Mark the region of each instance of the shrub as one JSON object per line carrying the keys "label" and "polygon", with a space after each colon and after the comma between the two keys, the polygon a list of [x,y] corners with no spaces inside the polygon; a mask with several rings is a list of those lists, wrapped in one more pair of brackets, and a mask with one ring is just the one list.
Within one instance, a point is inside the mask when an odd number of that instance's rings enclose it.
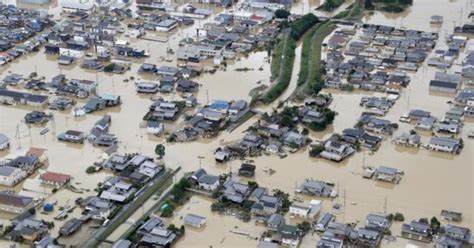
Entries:
{"label": "shrub", "polygon": [[397,212],[397,214],[396,212],[393,218],[393,220],[398,221],[404,221],[404,217],[402,213]]}
{"label": "shrub", "polygon": [[324,146],[320,145],[312,147],[310,151],[309,152],[310,157],[315,157],[319,156],[320,153],[324,151]]}
{"label": "shrub", "polygon": [[86,173],[89,174],[96,172],[96,170],[95,166],[89,166],[88,168],[87,166]]}
{"label": "shrub", "polygon": [[285,19],[292,14],[288,11],[283,9],[277,9],[279,10],[275,11],[275,17],[281,19]]}

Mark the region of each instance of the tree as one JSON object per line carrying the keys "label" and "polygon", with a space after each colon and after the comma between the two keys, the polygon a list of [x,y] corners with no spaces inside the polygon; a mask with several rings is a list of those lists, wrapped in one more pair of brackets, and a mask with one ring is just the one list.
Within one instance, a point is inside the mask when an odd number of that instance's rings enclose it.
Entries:
{"label": "tree", "polygon": [[429,224],[428,219],[426,218],[421,218],[420,217],[419,222],[425,224]]}
{"label": "tree", "polygon": [[309,152],[310,157],[315,157],[319,156],[319,155],[323,150],[324,152],[324,146],[320,145],[312,147],[310,151]]}
{"label": "tree", "polygon": [[275,12],[275,17],[279,19],[285,19],[292,14],[288,11],[283,9],[280,9]]}
{"label": "tree", "polygon": [[430,219],[430,226],[434,232],[438,232],[438,231],[440,228],[441,224],[439,220],[434,216]]}
{"label": "tree", "polygon": [[91,174],[95,172],[96,172],[95,166],[89,166],[88,168],[87,166],[86,172],[87,174]]}
{"label": "tree", "polygon": [[307,128],[303,128],[303,131],[302,129],[301,134],[306,136],[307,135],[309,134],[309,130]]}
{"label": "tree", "polygon": [[163,144],[159,144],[155,146],[155,154],[161,158],[165,155],[165,146]]}
{"label": "tree", "polygon": [[258,183],[254,181],[248,181],[248,183],[247,183],[249,187],[249,188],[254,189],[258,187],[259,187]]}
{"label": "tree", "polygon": [[305,221],[304,221],[301,223],[297,224],[297,228],[303,232],[304,233],[306,233],[311,230],[311,224],[309,222]]}
{"label": "tree", "polygon": [[373,10],[375,8],[372,2],[372,0],[365,0],[364,4],[364,8],[368,10]]}
{"label": "tree", "polygon": [[397,214],[396,212],[393,219],[396,221],[404,221],[404,217],[402,213],[397,212]]}
{"label": "tree", "polygon": [[36,209],[35,208],[31,208],[27,211],[32,215],[35,215],[36,211]]}

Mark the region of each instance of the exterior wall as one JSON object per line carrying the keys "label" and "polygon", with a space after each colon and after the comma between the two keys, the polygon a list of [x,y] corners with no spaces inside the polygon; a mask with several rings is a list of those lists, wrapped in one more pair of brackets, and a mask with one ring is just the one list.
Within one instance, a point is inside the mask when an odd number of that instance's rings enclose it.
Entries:
{"label": "exterior wall", "polygon": [[20,182],[24,178],[26,177],[26,172],[21,170],[16,170],[12,175],[8,176],[0,176],[0,183],[1,185],[12,186]]}
{"label": "exterior wall", "polygon": [[20,214],[24,212],[28,209],[34,206],[32,201],[31,203],[23,208],[21,207],[17,207],[9,205],[6,205],[0,204],[0,211],[3,211],[13,213]]}

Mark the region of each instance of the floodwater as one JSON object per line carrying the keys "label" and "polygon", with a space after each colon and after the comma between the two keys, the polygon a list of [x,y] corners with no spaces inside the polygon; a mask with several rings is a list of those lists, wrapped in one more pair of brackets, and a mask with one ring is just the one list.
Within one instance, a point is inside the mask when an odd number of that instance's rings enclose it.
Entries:
{"label": "floodwater", "polygon": [[[337,220],[344,222],[361,222],[369,212],[383,213],[402,212],[407,220],[424,217],[438,216],[442,208],[462,212],[464,216],[462,226],[474,228],[473,140],[467,139],[467,131],[474,128],[474,123],[467,120],[461,135],[466,143],[461,155],[451,155],[395,146],[389,140],[413,128],[410,124],[399,123],[399,129],[392,137],[385,140],[379,150],[373,155],[358,153],[341,163],[335,163],[320,159],[309,159],[307,151],[302,151],[281,159],[276,156],[264,156],[254,159],[257,166],[256,175],[252,180],[269,189],[277,188],[293,193],[296,184],[309,177],[335,182],[341,196],[334,200],[323,200],[323,211],[331,211],[333,202],[344,204],[343,213],[337,214]],[[87,143],[83,145],[73,145],[56,141],[56,134],[71,129],[88,132],[94,123],[104,114],[111,114],[112,120],[111,133],[116,134],[121,142],[119,152],[140,152],[152,156],[156,145],[164,140],[147,134],[139,127],[151,101],[149,97],[136,94],[133,81],[123,82],[125,78],[135,77],[135,81],[142,80],[136,72],[143,61],[163,65],[175,65],[175,61],[168,63],[159,60],[161,56],[166,56],[167,46],[175,50],[180,39],[194,34],[194,28],[206,22],[202,21],[171,35],[169,44],[140,40],[131,40],[132,45],[148,49],[151,57],[133,63],[131,70],[122,75],[99,73],[82,70],[78,64],[72,67],[59,67],[56,61],[41,52],[26,56],[0,69],[2,78],[9,72],[26,75],[35,70],[48,80],[60,73],[65,73],[69,79],[76,78],[99,81],[99,93],[110,93],[120,95],[123,101],[122,106],[76,118],[69,112],[53,111],[55,119],[44,126],[28,127],[21,121],[26,113],[33,109],[19,106],[0,106],[0,131],[13,139],[11,151],[0,154],[7,157],[32,147],[48,148],[49,164],[41,169],[69,174],[74,177],[73,185],[90,191],[79,194],[63,189],[45,201],[50,202],[58,201],[58,206],[64,206],[80,197],[95,194],[93,190],[110,173],[102,172],[90,175],[84,172],[87,167],[102,157],[103,150]],[[266,52],[258,52],[227,66],[226,71],[219,70],[214,74],[206,74],[196,79],[202,86],[196,96],[201,104],[217,99],[250,99],[248,92],[258,86],[257,80],[269,85],[269,65],[265,61]],[[190,202],[177,211],[176,216],[169,221],[176,224],[182,224],[181,217],[188,212],[208,217],[208,225],[202,230],[187,229],[186,235],[177,243],[178,247],[203,247],[211,245],[218,247],[254,246],[258,242],[229,231],[236,228],[257,235],[265,229],[252,223],[244,223],[230,216],[221,216],[211,213],[209,200],[199,197],[192,197]],[[466,3],[471,7],[468,1],[437,0],[437,5],[428,0],[417,0],[410,9],[399,15],[376,13],[365,18],[367,22],[440,32],[439,47],[444,48],[445,31],[451,32],[454,21],[459,22],[459,10],[466,12]],[[255,116],[231,133],[225,132],[215,139],[207,139],[189,143],[166,144],[165,164],[171,168],[182,167],[181,173],[199,169],[199,156],[203,156],[202,165],[210,174],[218,174],[230,171],[236,172],[242,161],[235,160],[225,164],[215,164],[213,154],[217,147],[242,138],[244,129],[256,121]],[[404,113],[413,108],[427,109],[440,118],[449,107],[447,103],[454,96],[441,96],[428,93],[428,81],[434,77],[435,69],[425,67],[412,75],[411,83],[385,118],[395,122]],[[334,124],[325,131],[310,134],[313,139],[322,139],[353,125],[363,110],[359,105],[360,98],[373,93],[363,92],[345,92],[325,90],[334,96],[332,107],[338,112]],[[370,166],[386,165],[404,171],[405,175],[399,184],[393,185],[362,179],[360,174],[363,161]],[[434,14],[444,14],[444,24],[440,26],[430,26],[429,17]],[[73,236],[67,243],[76,244],[85,238],[90,230],[83,227],[80,233]],[[318,237],[309,235],[303,241],[302,247],[313,247]],[[296,81],[299,64],[299,51],[297,51],[292,81]],[[398,239],[396,243],[383,244],[384,247],[400,247],[408,241]],[[53,213],[38,217],[49,220],[60,212],[56,209]],[[234,69],[243,67],[256,68],[252,71],[238,72]],[[392,226],[392,233],[399,234],[400,224]],[[168,99],[179,99],[178,94],[162,95]],[[277,172],[271,176],[263,171],[270,167]],[[63,222],[58,222],[52,232],[54,237]],[[51,131],[43,136],[38,133],[46,126]],[[13,189],[20,192],[22,183]],[[424,134],[423,141],[427,141],[430,137]],[[72,215],[80,214],[78,208]],[[316,0],[311,6],[318,6]],[[306,204],[312,198],[305,198]]]}

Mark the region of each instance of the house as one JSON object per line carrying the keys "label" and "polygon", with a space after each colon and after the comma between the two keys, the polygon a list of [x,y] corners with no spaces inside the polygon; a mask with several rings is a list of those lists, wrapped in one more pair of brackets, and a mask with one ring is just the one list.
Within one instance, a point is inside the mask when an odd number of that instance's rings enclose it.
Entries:
{"label": "house", "polygon": [[255,173],[255,170],[256,166],[251,164],[243,163],[239,169],[238,173],[239,175],[240,176],[253,177]]}
{"label": "house", "polygon": [[137,84],[136,85],[136,89],[137,93],[152,93],[150,94],[156,93],[159,89],[159,85],[155,83],[149,82],[141,82]]}
{"label": "house", "polygon": [[39,111],[34,111],[27,113],[24,118],[26,124],[41,124],[46,123],[49,119],[50,116],[43,112]]}
{"label": "house", "polygon": [[254,203],[251,208],[251,213],[255,214],[256,215],[260,215],[267,216],[275,213],[278,212],[282,205],[282,202],[280,198],[273,196],[272,196],[265,194],[260,197],[257,202]]}
{"label": "house", "polygon": [[445,235],[452,239],[460,241],[464,243],[469,243],[472,235],[471,231],[469,228],[457,226],[449,224],[444,227]]}
{"label": "house", "polygon": [[140,72],[145,73],[149,73],[153,74],[156,73],[157,69],[157,67],[155,64],[145,63],[144,63],[140,66],[139,71]]}
{"label": "house", "polygon": [[237,203],[242,203],[251,194],[250,189],[248,185],[243,183],[240,183],[237,178],[232,177],[227,180],[223,185],[224,188],[222,198]]}
{"label": "house", "polygon": [[313,224],[316,231],[320,231],[324,232],[329,224],[335,217],[334,215],[328,212],[327,212],[323,214],[322,214],[317,221]]}
{"label": "house", "polygon": [[137,172],[147,176],[150,178],[152,178],[156,175],[162,170],[161,166],[158,165],[154,162],[150,160],[147,160],[140,164]]}
{"label": "house", "polygon": [[61,4],[62,11],[67,12],[73,13],[76,12],[80,12],[91,13],[92,11],[95,7],[94,1],[90,0],[79,1],[77,0],[62,0],[60,6]]}
{"label": "house", "polygon": [[200,228],[205,225],[206,221],[206,219],[207,218],[192,214],[186,214],[183,220],[185,224],[196,228]]}
{"label": "house", "polygon": [[458,83],[445,81],[435,80],[430,80],[429,84],[429,88],[431,91],[435,91],[445,93],[456,93],[460,86],[460,84]]}
{"label": "house", "polygon": [[286,134],[285,135],[284,140],[284,144],[292,148],[296,148],[295,147],[299,148],[303,146],[306,142],[306,138],[302,134],[291,131]]}
{"label": "house", "polygon": [[239,100],[232,102],[230,106],[229,107],[229,114],[235,115],[244,110],[247,108],[247,102],[244,100]]}
{"label": "house", "polygon": [[166,228],[162,220],[157,217],[152,217],[147,221],[143,225],[139,227],[138,232],[139,234],[143,235],[138,244],[137,245],[141,247],[170,247],[173,242],[176,238],[176,235],[171,231]]}
{"label": "house", "polygon": [[63,140],[75,143],[83,143],[85,138],[85,136],[84,132],[73,130],[68,130],[64,133],[59,135],[58,138],[59,140]]}
{"label": "house", "polygon": [[309,207],[301,206],[294,203],[290,206],[289,210],[290,216],[294,216],[302,218],[306,218],[308,214],[309,210]]}
{"label": "house", "polygon": [[66,184],[71,180],[71,176],[65,174],[54,172],[45,172],[40,175],[40,180],[45,184],[49,184],[54,186],[58,186],[60,187]]}
{"label": "house", "polygon": [[321,201],[319,200],[311,200],[310,205],[309,203],[308,207],[298,205],[293,203],[290,207],[289,212],[291,217],[292,216],[296,216],[301,218],[305,218],[312,219],[318,214],[321,208]]}
{"label": "house", "polygon": [[132,185],[119,180],[120,181],[115,182],[110,186],[106,189],[101,192],[100,197],[102,199],[123,203],[126,200],[132,196],[135,191],[135,189]]}
{"label": "house", "polygon": [[164,76],[171,76],[176,77],[180,70],[174,67],[166,66],[162,66],[158,68],[157,69],[156,73],[159,75]]}
{"label": "house", "polygon": [[11,194],[3,192],[0,192],[0,211],[3,211],[12,213],[21,214],[28,210],[34,206],[33,199],[33,198],[17,194]]}
{"label": "house", "polygon": [[323,197],[327,197],[331,196],[332,192],[332,186],[331,186],[324,182],[311,179],[305,179],[305,180],[296,190],[297,193],[300,193],[308,195],[313,195]]}
{"label": "house", "polygon": [[375,248],[379,246],[382,236],[378,231],[373,230],[365,228],[360,228],[356,231],[357,235],[357,238],[356,242],[364,247],[368,247]]}
{"label": "house", "polygon": [[267,218],[266,224],[268,229],[270,230],[277,231],[280,226],[284,224],[285,224],[285,220],[283,216],[279,214],[275,213],[272,213],[268,219]]}
{"label": "house", "polygon": [[89,212],[86,214],[92,217],[92,219],[99,220],[103,220],[107,218],[110,214],[114,206],[114,204],[110,201],[102,199],[96,196],[91,196],[87,197],[81,202],[81,206],[87,211]]}
{"label": "house", "polygon": [[297,227],[292,225],[291,225],[284,224],[279,227],[278,232],[282,237],[282,244],[287,246],[294,247],[298,247],[299,244],[301,239],[301,235]]}
{"label": "house", "polygon": [[157,24],[156,23],[155,29],[156,31],[163,32],[168,32],[174,29],[178,26],[178,22],[176,20],[170,19],[166,19],[164,20],[163,20]]}
{"label": "house", "polygon": [[440,151],[452,153],[457,153],[461,148],[461,141],[458,139],[443,137],[432,137],[428,145],[428,148],[433,151]]}
{"label": "house", "polygon": [[29,156],[38,158],[39,163],[44,163],[48,160],[47,149],[32,147],[25,153],[25,156]]}
{"label": "house", "polygon": [[8,149],[9,149],[10,145],[10,139],[4,134],[0,133],[0,151],[2,151]]}
{"label": "house", "polygon": [[133,246],[133,243],[130,241],[126,239],[120,239],[114,243],[112,247],[113,248],[129,248]]}
{"label": "house", "polygon": [[417,121],[415,128],[416,128],[429,131],[430,130],[432,130],[435,122],[436,122],[436,118],[432,117],[423,117]]}
{"label": "house", "polygon": [[205,174],[201,176],[200,176],[197,181],[198,181],[199,187],[205,190],[212,191],[216,190],[219,187],[220,183],[219,178],[220,177],[211,175]]}
{"label": "house", "polygon": [[442,210],[441,213],[441,217],[444,219],[449,221],[460,222],[462,221],[462,213],[448,210]]}
{"label": "house", "polygon": [[391,221],[388,220],[385,216],[377,214],[368,214],[366,218],[366,223],[365,227],[369,229],[373,229],[378,231],[383,232],[389,229],[391,225]]}
{"label": "house", "polygon": [[14,167],[19,168],[26,171],[32,171],[42,164],[39,162],[39,158],[34,156],[19,156],[17,157],[8,163],[8,165]]}
{"label": "house", "polygon": [[43,221],[34,219],[31,217],[27,218],[21,219],[13,221],[15,225],[13,229],[9,234],[10,237],[15,240],[19,240],[21,236],[22,239],[23,237],[23,241],[30,244],[36,241],[41,239],[48,231],[47,225]]}
{"label": "house", "polygon": [[328,236],[322,236],[320,240],[319,239],[316,245],[317,248],[343,248],[344,243],[343,240],[336,238],[335,238]]}
{"label": "house", "polygon": [[216,161],[217,162],[222,163],[227,161],[230,157],[230,152],[223,150],[215,152],[214,157]]}
{"label": "house", "polygon": [[401,232],[401,236],[405,238],[423,242],[430,243],[432,239],[432,230],[429,224],[423,223],[416,221],[412,221],[409,223],[403,223],[402,225]]}
{"label": "house", "polygon": [[72,235],[74,233],[79,230],[80,227],[82,226],[83,222],[82,220],[76,218],[72,218],[64,223],[60,228],[59,231],[59,235],[65,237]]}
{"label": "house", "polygon": [[156,135],[161,134],[164,130],[164,125],[158,121],[147,121],[147,133]]}
{"label": "house", "polygon": [[224,114],[227,114],[228,111],[230,106],[229,102],[222,100],[216,100],[209,104],[208,109]]}
{"label": "house", "polygon": [[20,169],[15,167],[11,167],[7,165],[3,166],[0,166],[0,185],[11,186],[13,186],[20,182],[27,176],[26,172]]}
{"label": "house", "polygon": [[392,182],[393,183],[398,183],[401,178],[401,174],[397,169],[389,167],[384,166],[380,166],[376,168],[375,173],[375,178],[380,181]]}
{"label": "house", "polygon": [[180,79],[177,83],[176,89],[178,92],[189,93],[198,91],[199,85],[197,82],[189,80],[184,79]]}
{"label": "house", "polygon": [[330,139],[324,143],[324,151],[322,151],[319,155],[324,158],[338,162],[349,156],[354,153],[355,153],[355,149],[346,144],[336,140],[332,140]]}
{"label": "house", "polygon": [[421,136],[415,133],[413,134],[405,132],[395,139],[396,144],[410,146],[418,147],[420,145],[421,141]]}
{"label": "house", "polygon": [[431,117],[431,113],[427,111],[416,109],[409,111],[408,117],[410,120],[414,120],[417,121],[422,119],[423,118],[427,118]]}

